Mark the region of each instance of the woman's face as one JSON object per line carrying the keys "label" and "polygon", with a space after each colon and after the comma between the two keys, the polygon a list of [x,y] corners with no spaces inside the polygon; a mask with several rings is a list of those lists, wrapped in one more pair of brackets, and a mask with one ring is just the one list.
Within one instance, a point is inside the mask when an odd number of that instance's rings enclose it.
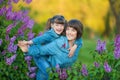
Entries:
{"label": "woman's face", "polygon": [[64,24],[60,24],[54,23],[52,24],[51,25],[51,26],[57,34],[61,34],[63,32],[64,28]]}
{"label": "woman's face", "polygon": [[75,30],[75,29],[71,27],[67,27],[66,32],[66,36],[68,40],[76,40],[77,36],[77,30]]}

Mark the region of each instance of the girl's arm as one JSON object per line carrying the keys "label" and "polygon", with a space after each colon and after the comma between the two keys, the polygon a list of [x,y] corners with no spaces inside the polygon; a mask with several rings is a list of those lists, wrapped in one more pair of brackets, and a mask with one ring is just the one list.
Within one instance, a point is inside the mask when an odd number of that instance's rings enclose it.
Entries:
{"label": "girl's arm", "polygon": [[52,37],[50,33],[47,32],[43,34],[43,35],[36,37],[31,40],[27,41],[24,40],[19,42],[19,44],[23,45],[27,45],[38,44],[43,44],[47,43],[51,41]]}
{"label": "girl's arm", "polygon": [[22,43],[20,44],[25,45],[38,44],[45,44],[50,42],[58,37],[59,37],[54,31],[53,29],[46,31],[43,35],[36,37],[29,41],[22,41]]}
{"label": "girl's arm", "polygon": [[32,39],[33,40],[31,40],[33,44],[44,44],[51,41],[52,37],[50,33],[48,32],[47,32],[42,35]]}
{"label": "girl's arm", "polygon": [[42,35],[33,39],[32,40],[33,44],[43,44],[48,43],[59,37],[52,28],[51,29],[47,31]]}

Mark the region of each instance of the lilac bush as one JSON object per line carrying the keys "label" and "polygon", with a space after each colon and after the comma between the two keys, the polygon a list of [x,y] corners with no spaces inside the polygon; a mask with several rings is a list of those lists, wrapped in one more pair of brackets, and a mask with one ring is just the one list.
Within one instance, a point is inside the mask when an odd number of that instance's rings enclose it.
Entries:
{"label": "lilac bush", "polygon": [[[12,5],[12,4],[16,4],[21,0],[0,0],[0,35],[1,33],[0,40],[0,79],[5,80],[9,80],[7,79],[14,80],[26,80],[35,79],[36,74],[36,70],[37,68],[32,61],[32,58],[29,56],[23,55],[23,52],[18,48],[17,44],[18,40],[24,40],[22,39],[28,40],[32,39],[35,35],[36,34],[32,32],[32,29],[34,24],[34,20],[31,19],[28,15],[28,11],[26,10],[15,11]],[[32,0],[22,0],[28,4],[32,2]]]}

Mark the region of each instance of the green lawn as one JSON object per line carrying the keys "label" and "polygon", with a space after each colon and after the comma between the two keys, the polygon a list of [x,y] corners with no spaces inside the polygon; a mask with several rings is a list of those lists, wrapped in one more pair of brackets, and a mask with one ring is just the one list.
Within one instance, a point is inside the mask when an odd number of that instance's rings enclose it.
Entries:
{"label": "green lawn", "polygon": [[86,39],[88,40],[84,40],[83,45],[81,49],[79,54],[77,62],[78,61],[80,61],[84,64],[88,65],[92,63],[93,61],[92,54],[91,56],[90,51],[94,51],[96,48],[96,40],[90,40]]}

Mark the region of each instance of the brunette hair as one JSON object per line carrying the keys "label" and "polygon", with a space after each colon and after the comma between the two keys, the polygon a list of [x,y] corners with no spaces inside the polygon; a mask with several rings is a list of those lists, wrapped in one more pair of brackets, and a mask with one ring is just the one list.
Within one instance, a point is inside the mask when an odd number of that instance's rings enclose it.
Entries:
{"label": "brunette hair", "polygon": [[57,15],[53,16],[53,17],[48,19],[46,26],[46,30],[50,30],[51,28],[51,24],[55,23],[59,24],[63,24],[65,27],[67,22],[64,17],[65,16],[60,15]]}
{"label": "brunette hair", "polygon": [[81,38],[81,37],[83,33],[83,25],[79,20],[75,19],[72,19],[68,21],[67,27],[71,27],[75,29],[77,32],[77,39]]}

